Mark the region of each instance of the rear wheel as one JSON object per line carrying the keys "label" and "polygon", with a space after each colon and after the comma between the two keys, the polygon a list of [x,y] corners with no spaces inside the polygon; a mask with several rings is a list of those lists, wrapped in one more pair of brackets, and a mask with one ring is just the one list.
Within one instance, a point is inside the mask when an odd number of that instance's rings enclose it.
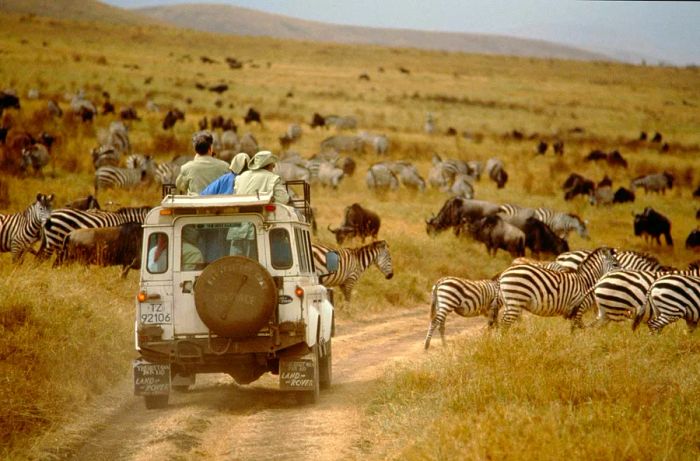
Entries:
{"label": "rear wheel", "polygon": [[169,394],[165,394],[163,395],[148,395],[144,396],[145,404],[147,409],[161,409],[167,407],[169,398]]}
{"label": "rear wheel", "polygon": [[314,404],[318,402],[320,395],[320,378],[319,366],[320,360],[318,343],[312,347],[312,349],[314,368],[313,389],[305,391],[297,391],[297,397],[298,401],[303,404]]}
{"label": "rear wheel", "polygon": [[319,365],[319,380],[320,388],[325,390],[330,388],[332,379],[332,347],[331,338],[325,343],[325,352],[324,356],[320,358]]}

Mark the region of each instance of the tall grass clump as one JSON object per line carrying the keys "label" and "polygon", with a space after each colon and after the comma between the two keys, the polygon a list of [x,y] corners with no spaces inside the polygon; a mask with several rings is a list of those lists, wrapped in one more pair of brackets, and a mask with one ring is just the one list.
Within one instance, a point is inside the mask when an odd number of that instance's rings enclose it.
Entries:
{"label": "tall grass clump", "polygon": [[508,333],[481,334],[457,341],[446,349],[437,346],[422,366],[398,366],[386,375],[370,408],[372,427],[366,438],[376,444],[377,452],[388,459],[530,459],[534,460],[577,459],[615,460],[624,459],[697,459],[700,455],[700,410],[697,404],[700,393],[697,381],[700,370],[700,348],[695,337],[686,335],[684,325],[674,325],[659,336],[628,333],[627,325],[572,335],[565,323],[550,319],[525,322]]}
{"label": "tall grass clump", "polygon": [[117,269],[96,272],[77,266],[58,271],[26,262],[18,268],[4,263],[1,268],[0,295],[0,374],[2,382],[0,389],[0,448],[0,459],[29,437],[64,422],[66,417],[76,411],[95,394],[101,392],[126,376],[133,353],[133,307],[134,279],[120,280]]}

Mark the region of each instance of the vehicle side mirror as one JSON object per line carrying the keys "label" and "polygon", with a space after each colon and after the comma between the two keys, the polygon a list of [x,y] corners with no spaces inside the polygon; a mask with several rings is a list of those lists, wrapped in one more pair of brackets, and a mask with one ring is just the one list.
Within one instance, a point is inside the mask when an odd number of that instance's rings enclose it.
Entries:
{"label": "vehicle side mirror", "polygon": [[338,271],[339,261],[339,254],[335,251],[330,251],[326,253],[326,268],[329,273],[334,273]]}

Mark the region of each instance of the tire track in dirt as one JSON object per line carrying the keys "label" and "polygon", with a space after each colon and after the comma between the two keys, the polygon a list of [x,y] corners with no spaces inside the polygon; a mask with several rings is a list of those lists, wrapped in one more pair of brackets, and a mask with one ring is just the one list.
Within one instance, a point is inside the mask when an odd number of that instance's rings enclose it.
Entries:
{"label": "tire track in dirt", "polygon": [[[422,306],[390,315],[385,314],[365,320],[338,322],[333,344],[333,384],[330,390],[321,392],[320,402],[315,405],[299,405],[293,393],[278,391],[278,377],[267,374],[249,386],[239,386],[227,375],[199,375],[197,384],[188,393],[172,393],[168,409],[146,411],[141,398],[133,397],[130,378],[115,388],[103,405],[97,402],[85,417],[63,430],[74,449],[64,448],[63,453],[76,460],[119,460],[140,461],[190,459],[264,460],[293,459],[335,460],[365,457],[357,447],[364,407],[371,396],[374,384],[388,366],[400,361],[424,359],[423,342],[428,323],[426,308]],[[476,334],[486,327],[483,319],[450,318],[448,339],[465,334]],[[439,339],[433,348],[440,351]]]}

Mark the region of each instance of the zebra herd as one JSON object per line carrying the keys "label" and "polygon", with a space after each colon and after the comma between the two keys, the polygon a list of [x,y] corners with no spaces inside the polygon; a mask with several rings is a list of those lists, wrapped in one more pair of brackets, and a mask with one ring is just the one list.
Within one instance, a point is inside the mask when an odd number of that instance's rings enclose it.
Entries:
{"label": "zebra herd", "polygon": [[490,328],[501,323],[506,328],[519,318],[524,309],[538,316],[561,316],[572,320],[572,328],[584,328],[582,316],[594,304],[599,312],[593,325],[599,327],[611,321],[616,322],[633,319],[633,330],[645,321],[651,332],[658,333],[667,325],[683,317],[691,333],[700,319],[700,269],[696,266],[683,271],[661,265],[655,257],[638,252],[601,247],[594,250],[582,250],[563,253],[550,264],[517,258],[513,264],[491,280],[471,280],[455,277],[445,277],[438,280],[433,287],[430,314],[431,319],[424,346],[428,350],[435,328],[439,330],[443,342],[446,316],[453,311],[464,317],[488,315]]}
{"label": "zebra herd", "polygon": [[[79,210],[72,208],[59,208],[52,211],[53,195],[38,194],[35,202],[22,212],[8,215],[0,215],[0,252],[12,252],[13,262],[18,262],[26,251],[34,252],[40,261],[50,258],[54,253],[58,254],[53,266],[60,265],[60,254],[67,237],[70,233],[79,229],[113,227],[128,223],[143,223],[151,207],[147,206],[122,208],[115,211],[106,211],[98,209]],[[339,286],[346,300],[350,302],[352,290],[362,274],[370,266],[375,264],[385,277],[390,280],[393,276],[393,267],[388,243],[382,239],[357,248],[345,248],[335,249],[317,244],[312,245],[313,256],[316,269],[322,284],[328,287]],[[325,265],[326,253],[332,250],[337,251],[339,258],[338,269],[335,273],[329,274]],[[38,252],[32,251],[32,245],[38,241],[42,241]]]}

